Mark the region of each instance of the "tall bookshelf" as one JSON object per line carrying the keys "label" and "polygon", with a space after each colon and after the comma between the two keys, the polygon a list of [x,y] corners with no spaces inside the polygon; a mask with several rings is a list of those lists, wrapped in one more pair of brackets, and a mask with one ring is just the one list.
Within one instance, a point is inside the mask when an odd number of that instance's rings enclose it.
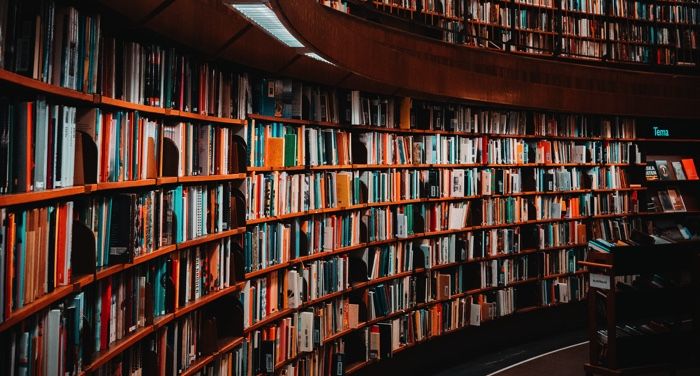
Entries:
{"label": "tall bookshelf", "polygon": [[[586,291],[586,271],[575,267],[585,256],[585,241],[594,236],[610,239],[627,236],[640,217],[666,214],[644,212],[637,197],[649,188],[641,184],[644,167],[637,146],[635,119],[504,108],[386,96],[283,79],[211,59],[154,36],[122,35],[119,21],[105,19],[100,8],[79,3],[16,0],[0,10],[2,60],[0,111],[0,214],[2,218],[0,258],[0,368],[3,374],[114,374],[127,370],[182,375],[329,372],[351,372],[434,338],[503,317],[561,305],[581,299]],[[430,11],[425,15],[440,20],[440,12]]]}
{"label": "tall bookshelf", "polygon": [[[347,13],[364,15],[369,10],[408,21],[415,32],[448,42],[478,47],[499,49],[512,52],[569,59],[601,61],[636,66],[698,66],[698,33],[700,29],[700,5],[694,1],[661,1],[657,2],[620,0],[604,1],[539,0],[533,1],[500,0],[490,1],[481,0],[405,1],[376,0],[372,1],[348,0],[344,1],[319,1],[325,5]],[[427,29],[414,28],[413,23],[426,24]]]}
{"label": "tall bookshelf", "polygon": [[242,287],[241,240],[245,230],[243,186],[245,178],[245,148],[243,132],[249,99],[247,75],[165,44],[119,36],[95,7],[67,2],[39,1],[12,1],[1,4],[0,23],[2,27],[0,83],[4,94],[0,102],[3,159],[0,210],[2,218],[0,335],[3,351],[0,366],[3,374],[113,374],[134,368],[151,375],[156,369],[188,372],[209,356],[225,352],[230,357],[240,341],[240,323],[226,321],[241,308],[237,296]]}
{"label": "tall bookshelf", "polygon": [[[259,98],[258,114],[249,115],[247,142],[249,146],[247,235],[245,241],[246,285],[243,290],[244,318],[253,353],[275,361],[255,364],[256,371],[294,374],[310,368],[335,372],[341,365],[349,373],[430,339],[501,317],[583,299],[587,288],[586,272],[574,265],[585,257],[586,240],[591,236],[613,239],[628,237],[639,216],[638,193],[645,191],[640,179],[643,163],[636,143],[635,120],[470,106],[456,103],[437,103],[311,86],[309,99],[304,85],[277,80],[263,80],[259,93],[274,93],[274,88],[290,88],[281,95]],[[302,119],[284,118],[290,114],[300,115]]]}

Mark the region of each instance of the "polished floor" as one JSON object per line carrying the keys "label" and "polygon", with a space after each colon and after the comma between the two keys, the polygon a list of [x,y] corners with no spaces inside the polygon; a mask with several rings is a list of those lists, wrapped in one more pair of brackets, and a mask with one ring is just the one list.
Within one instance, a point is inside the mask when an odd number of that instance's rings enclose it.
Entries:
{"label": "polished floor", "polygon": [[[504,350],[451,368],[435,374],[435,376],[584,376],[583,364],[588,360],[588,343],[581,332],[573,332]],[[700,369],[678,371],[674,376],[700,376]],[[650,376],[658,376],[669,375],[669,373],[644,374]]]}

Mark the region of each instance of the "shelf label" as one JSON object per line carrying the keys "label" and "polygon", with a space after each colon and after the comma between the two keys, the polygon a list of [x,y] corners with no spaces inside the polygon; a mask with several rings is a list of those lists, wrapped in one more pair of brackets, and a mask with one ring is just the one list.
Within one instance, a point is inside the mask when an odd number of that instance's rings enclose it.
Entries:
{"label": "shelf label", "polygon": [[653,126],[653,132],[654,136],[659,137],[670,137],[670,133],[669,129],[662,129],[656,126]]}
{"label": "shelf label", "polygon": [[606,290],[610,290],[611,286],[610,276],[602,274],[590,273],[590,287],[592,287]]}

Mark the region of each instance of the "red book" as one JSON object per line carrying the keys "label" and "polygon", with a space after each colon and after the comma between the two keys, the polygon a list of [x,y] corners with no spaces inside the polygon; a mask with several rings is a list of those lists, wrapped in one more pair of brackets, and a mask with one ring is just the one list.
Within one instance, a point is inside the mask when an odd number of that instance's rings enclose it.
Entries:
{"label": "red book", "polygon": [[64,273],[64,267],[66,260],[66,251],[65,247],[66,243],[66,235],[65,226],[67,214],[67,209],[66,205],[59,205],[56,217],[56,234],[57,232],[55,248],[55,274],[54,286],[59,286],[68,282]]}
{"label": "red book", "polygon": [[15,213],[9,213],[7,218],[8,228],[7,241],[6,239],[5,249],[7,249],[5,271],[6,269],[5,292],[5,298],[6,300],[4,316],[5,319],[9,318],[12,310],[13,294],[14,267],[15,233],[16,229],[15,224]]}
{"label": "red book", "polygon": [[483,137],[482,150],[481,163],[485,163],[484,164],[488,162],[488,139],[487,137]]}
{"label": "red book", "polygon": [[33,147],[32,143],[34,139],[33,129],[34,125],[34,113],[33,102],[27,102],[27,130],[26,165],[26,176],[25,174],[26,182],[26,190],[30,192],[30,187],[32,187],[32,183],[34,164],[33,151]]}
{"label": "red book", "polygon": [[111,304],[111,281],[107,281],[102,287],[101,306],[101,311],[100,320],[101,324],[100,337],[100,350],[103,351],[107,349],[109,345],[110,328]]}
{"label": "red book", "polygon": [[694,160],[691,158],[687,159],[682,159],[682,163],[684,171],[685,171],[686,177],[689,180],[699,180],[696,169],[695,170]]}

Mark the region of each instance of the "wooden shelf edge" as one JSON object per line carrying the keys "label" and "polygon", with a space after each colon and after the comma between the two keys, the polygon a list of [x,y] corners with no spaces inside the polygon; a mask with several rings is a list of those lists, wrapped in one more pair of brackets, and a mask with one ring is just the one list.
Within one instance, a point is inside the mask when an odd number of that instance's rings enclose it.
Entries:
{"label": "wooden shelf edge", "polygon": [[76,187],[71,187],[40,191],[4,195],[0,196],[0,207],[4,207],[31,203],[66,198],[83,194],[87,191],[85,186],[74,186]]}
{"label": "wooden shelf edge", "polygon": [[56,302],[59,301],[74,292],[74,287],[72,283],[68,285],[59,287],[52,292],[43,296],[19,309],[12,312],[8,318],[0,324],[0,333],[5,331],[24,320],[30,316],[38,312]]}

